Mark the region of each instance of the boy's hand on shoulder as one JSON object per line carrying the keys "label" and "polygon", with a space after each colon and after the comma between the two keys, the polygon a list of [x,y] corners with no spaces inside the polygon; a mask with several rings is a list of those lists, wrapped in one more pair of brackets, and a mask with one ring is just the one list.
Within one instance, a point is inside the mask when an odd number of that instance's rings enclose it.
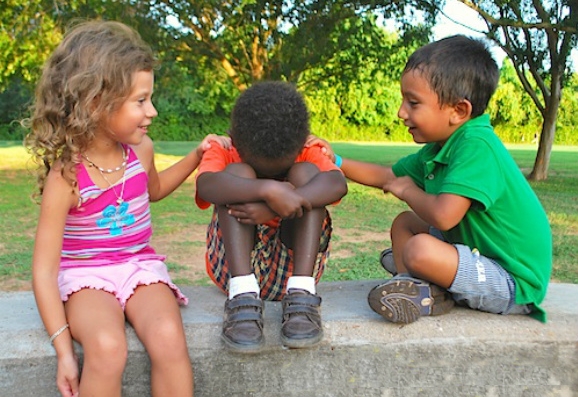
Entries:
{"label": "boy's hand on shoulder", "polygon": [[237,221],[243,224],[249,224],[253,225],[262,224],[270,221],[278,215],[272,211],[267,204],[260,202],[255,203],[232,204],[227,206],[229,210],[228,213],[237,219]]}
{"label": "boy's hand on shoulder", "polygon": [[304,146],[307,147],[315,146],[316,145],[321,147],[321,151],[333,162],[335,162],[334,152],[329,142],[312,134],[308,136],[308,137]]}
{"label": "boy's hand on shoulder", "polygon": [[271,181],[271,182],[265,196],[265,200],[268,206],[280,217],[284,219],[289,219],[302,217],[304,210],[310,211],[313,208],[310,202],[296,192],[294,186],[288,182]]}

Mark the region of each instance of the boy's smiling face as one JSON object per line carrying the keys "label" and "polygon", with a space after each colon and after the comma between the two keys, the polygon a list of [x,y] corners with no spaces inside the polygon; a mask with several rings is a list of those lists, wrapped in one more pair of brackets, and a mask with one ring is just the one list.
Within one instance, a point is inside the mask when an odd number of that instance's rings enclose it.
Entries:
{"label": "boy's smiling face", "polygon": [[440,105],[438,96],[431,88],[427,80],[419,70],[412,70],[403,74],[401,81],[402,102],[398,111],[398,115],[404,122],[413,138],[416,143],[423,143],[436,142],[443,145],[452,134],[459,126],[454,122],[455,110],[454,106],[448,105]]}

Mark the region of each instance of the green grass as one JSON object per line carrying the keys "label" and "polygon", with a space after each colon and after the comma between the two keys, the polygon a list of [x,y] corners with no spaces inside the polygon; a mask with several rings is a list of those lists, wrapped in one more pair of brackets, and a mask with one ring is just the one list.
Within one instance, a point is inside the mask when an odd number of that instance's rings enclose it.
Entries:
{"label": "green grass", "polygon": [[[350,183],[349,192],[339,205],[330,209],[335,229],[332,241],[331,259],[323,277],[324,281],[382,278],[385,274],[378,264],[378,252],[390,244],[389,229],[393,218],[407,206],[390,195],[384,195],[381,191]],[[26,153],[19,143],[0,141],[0,212],[3,225],[0,229],[0,281],[13,280],[29,280],[31,257],[38,206],[29,198],[35,187],[34,178],[29,169],[31,165]],[[542,202],[552,225],[554,246],[554,260],[553,281],[578,283],[578,147],[556,146],[552,152],[548,180],[531,184]],[[169,258],[178,252],[185,257],[190,249],[204,243],[203,237],[193,238],[191,231],[197,231],[196,236],[202,236],[211,211],[201,211],[195,206],[193,184],[189,181],[172,195],[161,202],[152,204],[152,212],[155,236],[173,241]],[[393,144],[336,142],[332,145],[338,153],[346,157],[388,165],[393,164],[397,159],[418,149],[416,144]],[[196,142],[156,142],[157,162],[159,168],[166,167],[196,146]],[[517,145],[508,147],[518,165],[527,173],[532,169],[537,147],[528,145]],[[208,284],[208,278],[196,278],[193,282],[187,276],[185,266],[173,260],[168,263],[175,280],[180,284]]]}

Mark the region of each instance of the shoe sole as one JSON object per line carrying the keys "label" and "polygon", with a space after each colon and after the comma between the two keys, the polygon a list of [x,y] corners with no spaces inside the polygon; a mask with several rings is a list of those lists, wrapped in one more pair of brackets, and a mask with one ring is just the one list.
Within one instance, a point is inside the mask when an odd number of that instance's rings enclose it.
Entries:
{"label": "shoe sole", "polygon": [[323,331],[318,332],[320,333],[310,338],[302,338],[298,339],[294,338],[289,338],[282,334],[281,335],[281,340],[283,345],[288,348],[298,349],[303,348],[307,348],[312,347],[318,344],[323,338]]}
{"label": "shoe sole", "polygon": [[430,315],[434,316],[448,313],[455,304],[446,290],[434,284],[422,283],[402,279],[398,281],[394,279],[386,283],[376,286],[370,292],[368,296],[368,303],[372,310],[390,322],[407,324],[416,321],[422,316]]}
{"label": "shoe sole", "polygon": [[229,351],[236,353],[247,354],[252,354],[259,353],[265,345],[265,341],[264,337],[260,342],[253,344],[240,344],[228,339],[225,335],[221,334],[221,339],[227,347]]}

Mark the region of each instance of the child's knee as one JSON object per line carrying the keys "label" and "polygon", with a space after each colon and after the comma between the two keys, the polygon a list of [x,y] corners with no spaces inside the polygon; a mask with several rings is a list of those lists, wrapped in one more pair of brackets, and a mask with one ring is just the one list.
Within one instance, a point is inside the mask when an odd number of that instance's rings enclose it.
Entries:
{"label": "child's knee", "polygon": [[288,173],[288,181],[295,186],[301,186],[306,184],[315,176],[320,173],[319,169],[315,164],[307,162],[301,162],[293,165]]}
{"label": "child's knee", "polygon": [[436,257],[438,251],[432,245],[432,241],[433,237],[428,234],[422,233],[415,235],[408,240],[403,248],[403,259],[404,263],[410,272],[414,271],[420,273],[424,270],[430,268],[432,263],[438,262]]}
{"label": "child's knee", "polygon": [[128,353],[126,338],[124,334],[120,337],[109,333],[103,333],[87,342],[83,343],[84,356],[85,364],[89,364],[92,369],[108,373],[112,375],[123,372],[127,361]]}
{"label": "child's knee", "polygon": [[182,358],[183,354],[188,356],[188,351],[182,322],[178,321],[169,321],[167,320],[157,325],[152,337],[146,342],[146,348],[151,360],[166,360],[177,361]]}
{"label": "child's knee", "polygon": [[429,225],[428,225],[412,211],[404,211],[397,215],[392,224],[391,231],[392,234],[400,233],[401,232],[414,234],[423,233],[428,233],[429,229]]}

